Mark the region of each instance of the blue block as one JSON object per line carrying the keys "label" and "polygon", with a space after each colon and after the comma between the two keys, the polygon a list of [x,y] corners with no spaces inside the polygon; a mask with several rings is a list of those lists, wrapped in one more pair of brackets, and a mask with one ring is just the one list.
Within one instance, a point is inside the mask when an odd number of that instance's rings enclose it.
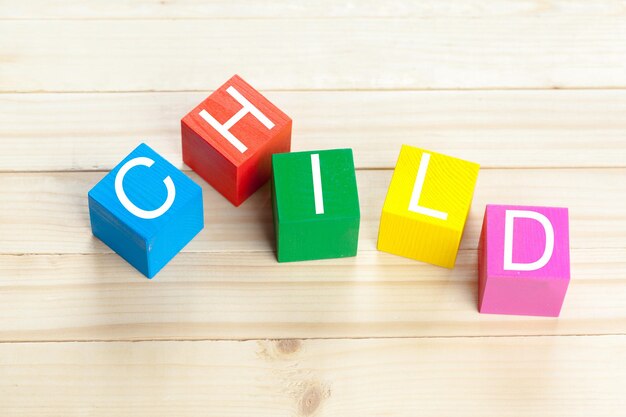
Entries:
{"label": "blue block", "polygon": [[88,196],[92,233],[150,279],[163,268],[204,227],[202,192],[201,187],[145,144],[141,144],[89,191]]}

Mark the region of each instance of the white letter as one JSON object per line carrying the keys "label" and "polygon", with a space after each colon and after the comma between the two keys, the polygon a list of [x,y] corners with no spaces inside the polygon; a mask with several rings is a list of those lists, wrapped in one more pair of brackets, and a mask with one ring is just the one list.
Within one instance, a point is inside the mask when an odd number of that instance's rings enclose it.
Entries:
{"label": "white letter", "polygon": [[314,193],[315,204],[316,214],[324,214],[324,208],[322,186],[320,169],[319,154],[311,154],[311,160],[313,181]]}
{"label": "white letter", "polygon": [[430,158],[430,154],[426,153],[423,153],[418,170],[408,209],[413,212],[429,216],[443,220],[447,220],[448,215],[447,213],[424,207],[420,206],[419,202]]}
{"label": "white letter", "polygon": [[[548,263],[552,256],[554,247],[554,231],[551,222],[543,214],[532,211],[522,210],[506,210],[505,215],[504,270],[531,271],[537,270],[543,267]],[[524,218],[536,220],[541,224],[545,231],[546,239],[544,252],[540,259],[531,263],[515,263],[512,261],[513,245],[513,236],[514,222],[515,218]]]}
{"label": "white letter", "polygon": [[258,119],[266,128],[271,129],[274,127],[274,123],[270,120],[251,103],[238,92],[234,87],[230,86],[226,90],[234,99],[240,103],[243,107],[223,125],[221,124],[205,110],[201,110],[198,114],[243,154],[248,148],[228,130],[248,113],[250,113]]}
{"label": "white letter", "polygon": [[123,186],[123,180],[128,171],[138,165],[150,167],[155,163],[152,159],[145,157],[137,157],[125,163],[118,172],[115,179],[115,191],[118,198],[122,204],[129,212],[138,217],[144,219],[154,219],[164,214],[173,204],[175,197],[175,188],[172,179],[168,175],[163,181],[167,190],[167,194],[166,201],[158,208],[154,210],[143,210],[139,208],[130,201],[125,193]]}

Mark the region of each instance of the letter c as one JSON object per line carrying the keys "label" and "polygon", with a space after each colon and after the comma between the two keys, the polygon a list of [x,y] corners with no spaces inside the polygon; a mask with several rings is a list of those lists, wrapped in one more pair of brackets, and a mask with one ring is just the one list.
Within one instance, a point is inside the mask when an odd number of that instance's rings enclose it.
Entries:
{"label": "letter c", "polygon": [[145,157],[137,157],[125,163],[118,172],[115,178],[115,191],[118,198],[122,204],[129,212],[138,217],[144,219],[154,219],[164,214],[172,205],[175,199],[175,186],[169,175],[163,181],[167,190],[167,196],[165,202],[158,208],[154,210],[144,210],[139,208],[129,200],[125,192],[123,186],[123,180],[128,171],[137,166],[143,166],[150,167],[155,163],[152,159]]}

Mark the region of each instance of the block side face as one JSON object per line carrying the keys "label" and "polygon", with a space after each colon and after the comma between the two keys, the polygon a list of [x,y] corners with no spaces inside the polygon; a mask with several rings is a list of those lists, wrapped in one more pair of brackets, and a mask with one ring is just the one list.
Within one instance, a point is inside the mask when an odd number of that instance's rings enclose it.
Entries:
{"label": "block side face", "polygon": [[147,277],[149,274],[146,245],[146,241],[131,228],[117,219],[106,207],[100,204],[89,194],[88,201],[89,211],[92,233],[110,248]]}
{"label": "block side face", "polygon": [[[208,144],[235,166],[239,166],[286,126],[292,122],[290,118],[240,77],[235,75],[210,95],[183,118],[186,124],[200,136]],[[234,145],[201,116],[202,111],[207,112],[217,123],[224,125],[244,107],[230,92],[229,88],[234,88],[236,92],[251,104],[274,125],[268,128],[259,118],[249,112],[226,129],[248,149],[243,152]]]}
{"label": "block side face", "polygon": [[153,277],[191,241],[204,227],[204,218],[202,192],[200,188],[189,201],[183,206],[179,207],[177,211],[173,213],[174,218],[162,229],[157,234],[153,239],[147,242],[148,262],[148,277]]}
{"label": "block side face", "polygon": [[[525,278],[533,278],[543,280],[559,280],[569,282],[570,276],[569,232],[567,209],[546,207],[520,206],[488,205],[487,210],[487,215],[489,227],[489,233],[487,237],[490,249],[488,260],[488,275],[492,276],[524,279]],[[505,269],[505,227],[507,211],[540,213],[550,222],[554,237],[554,247],[552,255],[544,266],[531,270]],[[517,264],[531,264],[539,260],[546,249],[546,229],[540,222],[535,219],[521,217],[512,219],[512,229],[509,240],[511,244],[511,260]]]}
{"label": "block side face", "polygon": [[[360,218],[359,200],[352,152],[351,148],[319,151],[300,152],[285,154],[277,154],[273,156],[274,181],[278,215],[281,222],[320,221],[325,219]],[[319,174],[318,181],[321,189],[315,190],[314,164],[319,164]],[[321,200],[322,212],[318,212],[320,205]],[[317,163],[313,158],[317,154]],[[316,203],[316,194],[319,200]]]}
{"label": "block side face", "polygon": [[329,219],[322,220],[280,223],[277,228],[277,257],[279,262],[288,262],[321,259],[338,258],[356,256],[358,244],[359,226],[360,222],[358,218]]}
{"label": "block side face", "polygon": [[272,177],[270,182],[272,199],[272,210],[273,216],[272,216],[275,235],[276,253],[277,255],[280,248],[279,247],[279,236],[280,230],[279,225],[279,221],[277,209],[277,205],[275,189],[274,177],[272,172]]}
{"label": "block side face", "polygon": [[377,248],[382,251],[448,268],[454,267],[462,234],[462,232],[425,222],[421,222],[383,209],[380,222]]}
{"label": "block side face", "polygon": [[479,243],[478,250],[478,310],[481,311],[487,282],[487,254],[489,249],[487,239],[488,232],[487,225],[487,210],[485,210]]}
{"label": "block side face", "polygon": [[[480,166],[474,163],[409,146],[403,144],[392,178],[384,205],[385,210],[420,221],[428,222],[439,226],[443,226],[456,230],[463,230],[471,204]],[[446,218],[442,219],[410,210],[409,208],[416,184],[420,167],[424,163],[425,175],[417,203],[421,206],[447,214]]]}
{"label": "block side face", "polygon": [[181,123],[182,137],[182,147],[183,161],[187,165],[216,190],[235,205],[238,201],[237,192],[237,167],[217,150],[204,140],[200,135],[190,128],[184,118]]}
{"label": "block side face", "polygon": [[240,204],[253,194],[269,180],[272,174],[272,155],[276,154],[289,152],[291,148],[291,129],[292,125],[290,121],[280,132],[270,140],[265,143],[255,154],[253,154],[237,168],[236,191],[236,201]]}
{"label": "block side face", "polygon": [[559,316],[567,288],[567,282],[560,280],[525,279],[506,277],[497,277],[487,276],[485,290],[480,309],[480,313],[557,317]]}

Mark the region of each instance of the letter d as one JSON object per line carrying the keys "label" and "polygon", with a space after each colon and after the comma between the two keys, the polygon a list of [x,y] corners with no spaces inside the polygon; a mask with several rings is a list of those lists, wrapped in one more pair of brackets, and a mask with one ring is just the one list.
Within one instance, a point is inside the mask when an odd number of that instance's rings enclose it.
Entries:
{"label": "letter d", "polygon": [[[543,268],[550,260],[552,256],[554,248],[554,230],[552,225],[548,218],[542,214],[534,211],[522,210],[506,210],[505,215],[504,250],[504,270],[525,271],[533,271]],[[516,218],[525,218],[538,221],[544,229],[546,238],[544,253],[537,261],[529,263],[514,263],[512,259],[513,257],[513,236],[514,222]]]}

